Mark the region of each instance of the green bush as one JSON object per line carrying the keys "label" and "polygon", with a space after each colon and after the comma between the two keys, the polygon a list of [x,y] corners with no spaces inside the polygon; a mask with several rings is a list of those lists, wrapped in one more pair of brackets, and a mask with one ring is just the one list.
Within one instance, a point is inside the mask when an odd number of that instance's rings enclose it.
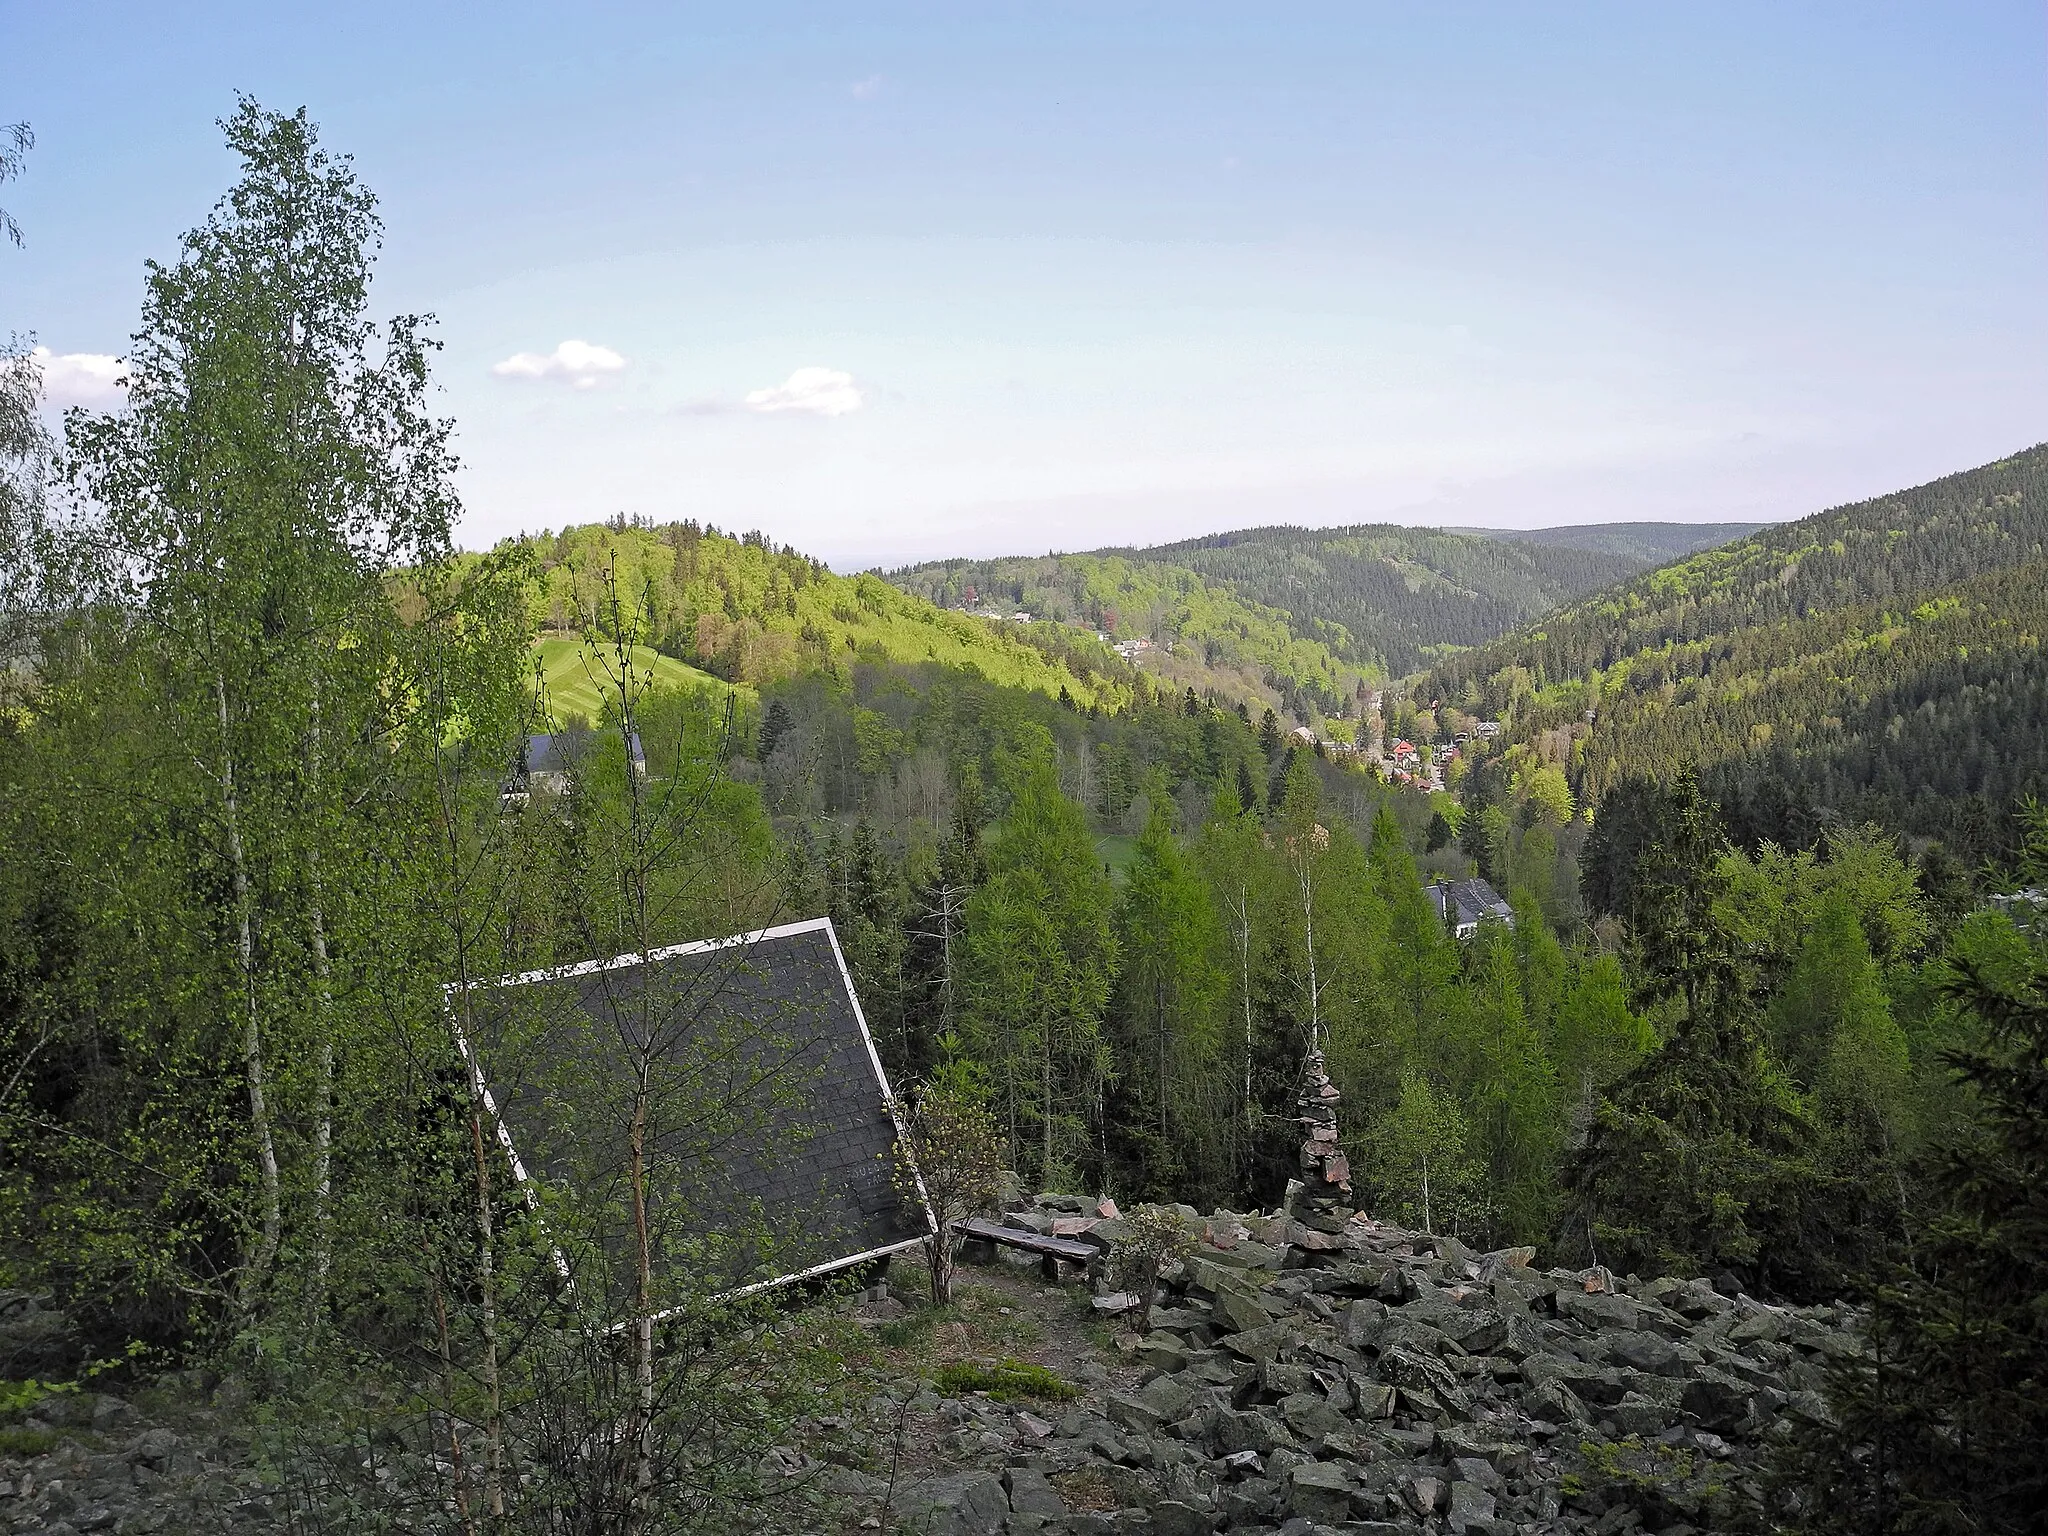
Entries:
{"label": "green bush", "polygon": [[934,1378],[935,1385],[946,1395],[960,1396],[975,1392],[985,1392],[995,1400],[1007,1402],[1022,1396],[1044,1401],[1069,1401],[1080,1396],[1079,1390],[1042,1366],[1006,1358],[992,1364],[976,1362],[954,1362],[941,1369]]}
{"label": "green bush", "polygon": [[32,1379],[18,1381],[0,1380],[0,1420],[25,1416],[47,1397],[57,1393],[78,1391],[76,1384],[70,1383],[51,1384]]}

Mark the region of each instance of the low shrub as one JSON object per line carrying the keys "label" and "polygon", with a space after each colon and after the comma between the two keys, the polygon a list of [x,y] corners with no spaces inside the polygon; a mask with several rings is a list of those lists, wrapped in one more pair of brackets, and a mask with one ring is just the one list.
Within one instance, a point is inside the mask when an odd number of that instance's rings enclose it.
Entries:
{"label": "low shrub", "polygon": [[991,1364],[980,1362],[954,1362],[941,1369],[934,1378],[935,1385],[946,1395],[959,1396],[974,1392],[985,1392],[994,1400],[1007,1402],[1023,1397],[1046,1401],[1070,1401],[1080,1396],[1079,1390],[1043,1366],[1007,1358]]}

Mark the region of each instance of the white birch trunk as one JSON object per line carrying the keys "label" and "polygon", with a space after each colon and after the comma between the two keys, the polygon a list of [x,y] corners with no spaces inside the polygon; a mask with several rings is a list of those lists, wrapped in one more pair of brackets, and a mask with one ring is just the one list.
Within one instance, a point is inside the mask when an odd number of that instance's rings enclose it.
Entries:
{"label": "white birch trunk", "polygon": [[260,1180],[260,1232],[258,1245],[240,1279],[241,1305],[245,1313],[253,1310],[257,1289],[274,1264],[281,1238],[281,1180],[267,1092],[267,1075],[255,977],[252,896],[240,823],[240,809],[233,754],[229,742],[229,720],[224,677],[216,672],[214,681],[222,757],[219,774],[223,819],[227,837],[236,925],[236,955],[244,992],[243,1057],[252,1131],[257,1145]]}

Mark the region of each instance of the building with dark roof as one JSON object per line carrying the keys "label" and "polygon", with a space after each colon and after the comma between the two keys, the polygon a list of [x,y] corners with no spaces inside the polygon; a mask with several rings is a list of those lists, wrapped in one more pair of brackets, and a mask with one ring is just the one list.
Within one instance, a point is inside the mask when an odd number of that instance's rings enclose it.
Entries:
{"label": "building with dark roof", "polygon": [[[586,756],[607,739],[617,741],[618,731],[574,730],[524,737],[500,798],[508,802],[523,803],[530,793],[564,794]],[[634,732],[627,739],[627,752],[635,773],[644,780],[647,775],[646,758],[639,733]]]}
{"label": "building with dark roof", "polygon": [[1482,878],[1433,884],[1426,889],[1438,916],[1459,939],[1470,938],[1482,920],[1492,919],[1513,927],[1514,919],[1511,907],[1488,882]]}
{"label": "building with dark roof", "polygon": [[697,1297],[734,1294],[821,1275],[917,1246],[935,1230],[920,1190],[906,1199],[897,1170],[897,1110],[829,920],[818,920],[492,980],[450,999],[458,1045],[513,1177],[537,1209],[578,1226],[557,1239],[558,1267],[568,1274],[566,1252],[610,1252],[615,1283],[637,1260],[627,1181],[636,1083],[647,1080],[644,1144],[654,1247],[670,1266],[662,1285]]}

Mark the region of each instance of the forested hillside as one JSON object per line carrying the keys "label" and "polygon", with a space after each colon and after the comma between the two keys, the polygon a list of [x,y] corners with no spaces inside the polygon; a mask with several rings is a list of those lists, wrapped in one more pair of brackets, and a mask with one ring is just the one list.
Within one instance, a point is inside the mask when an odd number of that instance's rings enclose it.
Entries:
{"label": "forested hillside", "polygon": [[1649,565],[1660,565],[1700,551],[1729,544],[1770,525],[1761,523],[1726,523],[1694,524],[1659,522],[1628,522],[1620,523],[1573,525],[1523,530],[1475,528],[1446,530],[1502,541],[1551,548],[1566,548],[1608,553]]}
{"label": "forested hillside", "polygon": [[1146,658],[1147,669],[1205,693],[1276,705],[1298,719],[1346,714],[1361,682],[1380,673],[1373,657],[1340,622],[1281,610],[1235,591],[1228,582],[1209,579],[1187,567],[1118,552],[972,562],[948,562],[891,573],[888,579],[902,589],[948,608],[993,606],[998,612],[1026,611],[1037,623],[1031,627],[1076,626],[1121,640],[1144,639],[1158,648]]}
{"label": "forested hillside", "polygon": [[1695,767],[1756,835],[1807,841],[1826,819],[1869,820],[1948,840],[1973,859],[2000,848],[2015,800],[2048,787],[2048,742],[2041,725],[2044,554],[2048,547],[2048,449],[2041,448],[1885,498],[1834,509],[1691,557],[1565,608],[1533,629],[1445,661],[1417,685],[1416,696],[1510,717],[1509,745],[1564,765],[1587,800],[1629,775]]}
{"label": "forested hillside", "polygon": [[1537,548],[1471,535],[1374,525],[1320,530],[1280,527],[1247,530],[1143,549],[1109,549],[1086,554],[933,563],[890,574],[891,581],[947,606],[992,601],[1093,624],[1113,616],[1120,632],[1189,638],[1213,658],[1264,667],[1312,691],[1319,672],[1292,649],[1305,641],[1326,649],[1334,660],[1382,678],[1410,673],[1438,650],[1481,644],[1569,599],[1632,574],[1647,563],[1630,557],[1567,547]]}
{"label": "forested hillside", "polygon": [[843,670],[854,661],[934,662],[973,670],[987,679],[1111,709],[1128,702],[1146,680],[1092,636],[1052,626],[1000,625],[940,608],[868,574],[846,577],[757,533],[733,536],[689,522],[656,525],[622,519],[519,538],[503,547],[529,573],[533,623],[554,648],[542,653],[564,707],[588,711],[590,687],[564,657],[563,638],[584,635],[610,639],[629,612],[651,650],[729,683],[750,687],[822,668]]}

